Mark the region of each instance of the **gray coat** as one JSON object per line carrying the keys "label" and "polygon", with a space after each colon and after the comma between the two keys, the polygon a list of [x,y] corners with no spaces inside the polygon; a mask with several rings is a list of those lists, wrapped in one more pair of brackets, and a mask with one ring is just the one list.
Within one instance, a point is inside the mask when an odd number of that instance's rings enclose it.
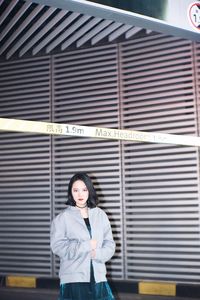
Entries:
{"label": "gray coat", "polygon": [[60,259],[60,266],[59,275],[61,283],[78,282],[90,282],[90,272],[91,260],[93,265],[95,281],[97,282],[106,281],[106,268],[105,264],[113,255],[115,251],[115,243],[113,239],[110,223],[106,214],[103,210],[97,207],[88,210],[90,224],[91,226],[92,238],[97,240],[96,258],[91,259],[90,234],[80,213],[80,210],[73,206],[69,206],[56,217],[54,219],[51,226],[51,248],[54,254],[58,255]]}

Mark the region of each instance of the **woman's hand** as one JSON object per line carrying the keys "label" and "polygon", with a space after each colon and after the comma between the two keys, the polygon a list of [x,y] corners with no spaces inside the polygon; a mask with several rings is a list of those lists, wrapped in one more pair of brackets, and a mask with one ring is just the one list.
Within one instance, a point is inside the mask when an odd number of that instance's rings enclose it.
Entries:
{"label": "woman's hand", "polygon": [[96,251],[95,251],[97,247],[97,240],[92,239],[90,240],[91,246],[91,258],[95,258],[96,254]]}
{"label": "woman's hand", "polygon": [[94,259],[96,255],[96,251],[93,249],[91,252],[91,258]]}
{"label": "woman's hand", "polygon": [[91,239],[90,241],[92,250],[95,250],[97,247],[97,240]]}

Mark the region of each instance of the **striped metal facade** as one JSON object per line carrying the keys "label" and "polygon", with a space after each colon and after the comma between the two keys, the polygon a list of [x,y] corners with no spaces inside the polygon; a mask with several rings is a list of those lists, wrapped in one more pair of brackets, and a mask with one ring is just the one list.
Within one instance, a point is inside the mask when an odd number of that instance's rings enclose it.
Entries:
{"label": "striped metal facade", "polygon": [[[109,277],[113,279],[138,280],[167,280],[179,282],[199,282],[200,269],[199,256],[200,252],[199,231],[199,153],[197,148],[193,147],[109,140],[28,134],[8,132],[0,132],[0,274],[20,274],[50,277],[58,275],[58,260],[52,256],[49,245],[49,230],[51,219],[64,208],[69,178],[77,171],[87,171],[92,177],[100,199],[100,206],[106,210],[110,218],[117,247],[116,254],[108,264]],[[139,37],[131,41],[79,50],[43,57],[16,60],[0,63],[0,116],[23,119],[113,128],[119,128],[197,136],[199,132],[200,68],[200,45],[178,38],[158,34]]]}
{"label": "striped metal facade", "polygon": [[[79,51],[71,52],[64,55],[56,55],[54,58],[54,68],[53,72],[54,76],[54,112],[53,121],[57,122],[80,125],[116,128],[120,128],[119,112],[118,65],[117,56],[118,54],[116,45],[101,47]],[[57,137],[55,136],[53,140],[54,166],[54,210],[57,215],[66,200],[67,183],[74,172],[81,171],[87,171],[93,179],[100,201],[100,206],[104,208],[108,214],[112,223],[114,236],[117,243],[117,250],[115,255],[108,267],[109,273],[118,278],[122,278],[124,272],[122,254],[123,256],[122,242],[123,238],[122,219],[121,170],[120,153],[120,142],[118,141],[70,137]],[[58,264],[56,261],[56,270],[58,270]]]}
{"label": "striped metal facade", "polygon": [[[1,132],[0,135],[0,274],[30,274],[48,276],[51,272],[51,265],[50,261],[51,253],[49,247],[49,232],[51,205],[51,164],[50,160],[51,148],[51,139],[49,136],[9,132]],[[50,88],[51,84],[50,75],[50,61],[48,57],[43,58],[24,60],[6,63],[2,63],[0,67],[0,88],[1,92],[0,111],[2,117],[6,117],[24,119],[31,119],[37,121],[50,121]]]}
{"label": "striped metal facade", "polygon": [[[124,142],[124,189],[126,224],[125,228],[126,236],[126,279],[143,279],[183,281],[199,281],[200,269],[199,256],[200,252],[199,231],[199,158],[198,149],[194,147],[146,143],[136,143]],[[125,128],[145,131],[187,135],[198,135],[196,109],[196,102],[194,74],[193,46],[190,41],[178,39],[174,37],[157,36],[144,39],[138,39],[131,43],[125,43],[121,45],[122,79],[123,85],[122,89],[124,124]]]}

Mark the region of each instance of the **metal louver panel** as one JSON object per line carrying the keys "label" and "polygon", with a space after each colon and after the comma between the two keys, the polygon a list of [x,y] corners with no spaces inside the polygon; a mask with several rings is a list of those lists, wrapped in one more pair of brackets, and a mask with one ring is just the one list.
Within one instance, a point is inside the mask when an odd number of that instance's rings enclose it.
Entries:
{"label": "metal louver panel", "polygon": [[[168,280],[178,282],[199,282],[200,267],[199,262],[200,247],[199,242],[199,153],[194,147],[95,139],[56,136],[52,137],[39,135],[8,132],[0,132],[0,274],[23,274],[39,276],[58,276],[58,260],[53,261],[49,243],[49,227],[51,219],[65,207],[68,180],[76,171],[85,171],[91,175],[98,193],[101,207],[105,209],[110,218],[117,247],[116,254],[108,265],[108,275],[113,279],[136,280]],[[189,41],[173,37],[152,34],[148,36],[141,36],[132,41],[67,52],[55,55],[23,59],[0,63],[0,116],[4,117],[82,125],[161,132],[185,135],[197,135],[199,122],[200,78],[200,46]],[[97,33],[93,28],[89,33],[89,39],[94,38]],[[76,43],[89,41],[86,33]],[[96,25],[98,29],[107,27],[103,21]],[[122,26],[108,36],[117,34],[124,30]],[[31,47],[40,40],[36,39]]]}
{"label": "metal louver panel", "polygon": [[57,4],[50,3],[50,7],[47,3],[40,4],[36,1],[14,0],[0,0],[0,59],[9,59],[14,56],[21,57],[30,53],[34,56],[39,53],[43,55],[45,53],[60,52],[70,47],[77,48],[89,43],[93,45],[106,40],[109,42],[123,36],[127,39],[144,29],[113,21],[111,17],[109,20],[91,15],[89,13],[83,14],[77,11],[68,10],[69,4],[67,0],[65,4],[65,9],[61,9],[54,7]]}
{"label": "metal louver panel", "polygon": [[196,72],[195,77],[196,78],[195,82],[196,90],[195,90],[197,101],[196,100],[197,106],[198,124],[198,131],[200,134],[200,43],[195,43],[194,48],[195,48],[194,63],[194,68]]}
{"label": "metal louver panel", "polygon": [[[50,137],[40,135],[11,132],[1,132],[0,145],[0,266],[1,274],[16,274],[39,275],[50,276],[51,272],[51,254],[49,246],[49,228],[51,216],[51,203],[50,192],[51,188],[50,159]],[[6,63],[1,63],[0,82],[1,97],[0,106],[0,111],[1,117],[48,121],[50,120],[50,65],[48,57],[44,58],[24,60]]]}
{"label": "metal louver panel", "polygon": [[[195,147],[124,142],[124,185],[125,211],[126,219],[125,223],[126,257],[126,279],[166,280],[195,282],[199,281],[200,270],[199,257],[200,252],[199,235],[199,189],[198,152]],[[193,79],[192,42],[178,38],[159,35],[135,39],[134,42],[121,43],[122,92],[123,102],[123,113],[124,127],[135,130],[165,132],[165,133],[197,135],[194,83]]]}
{"label": "metal louver panel", "polygon": [[[110,46],[98,47],[94,49],[90,49],[71,52],[64,55],[55,55],[54,60],[54,121],[71,124],[119,128],[119,110],[117,50],[116,46]],[[93,180],[100,200],[100,206],[105,209],[110,219],[112,225],[114,237],[117,243],[117,249],[116,254],[108,266],[108,274],[114,278],[123,278],[122,245],[123,236],[122,227],[121,167],[120,164],[120,141],[109,141],[93,139],[67,137],[69,138],[54,137],[54,181],[55,215],[63,209],[67,194],[67,185],[71,176],[76,172],[81,171],[85,171],[89,173]],[[56,261],[56,275],[58,270],[58,261]]]}

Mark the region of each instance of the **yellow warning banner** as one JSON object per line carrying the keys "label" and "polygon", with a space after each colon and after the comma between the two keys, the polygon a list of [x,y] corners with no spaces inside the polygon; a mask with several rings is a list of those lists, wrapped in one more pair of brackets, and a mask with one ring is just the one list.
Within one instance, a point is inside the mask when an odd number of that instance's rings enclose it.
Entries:
{"label": "yellow warning banner", "polygon": [[168,296],[176,296],[176,285],[175,283],[149,282],[139,282],[139,294],[153,295]]}
{"label": "yellow warning banner", "polygon": [[30,288],[35,288],[36,286],[36,278],[34,277],[17,276],[16,276],[7,276],[6,279],[6,286],[9,287],[19,287],[23,288],[21,287]]}
{"label": "yellow warning banner", "polygon": [[31,121],[15,119],[0,118],[0,131],[11,131],[24,132],[57,135],[70,136],[85,137],[107,139],[144,142],[161,143],[181,145],[195,146],[200,147],[200,137],[192,136],[188,136],[168,134],[153,132],[147,132],[131,130],[125,130],[97,127],[83,126],[68,124],[52,123],[36,121]]}

